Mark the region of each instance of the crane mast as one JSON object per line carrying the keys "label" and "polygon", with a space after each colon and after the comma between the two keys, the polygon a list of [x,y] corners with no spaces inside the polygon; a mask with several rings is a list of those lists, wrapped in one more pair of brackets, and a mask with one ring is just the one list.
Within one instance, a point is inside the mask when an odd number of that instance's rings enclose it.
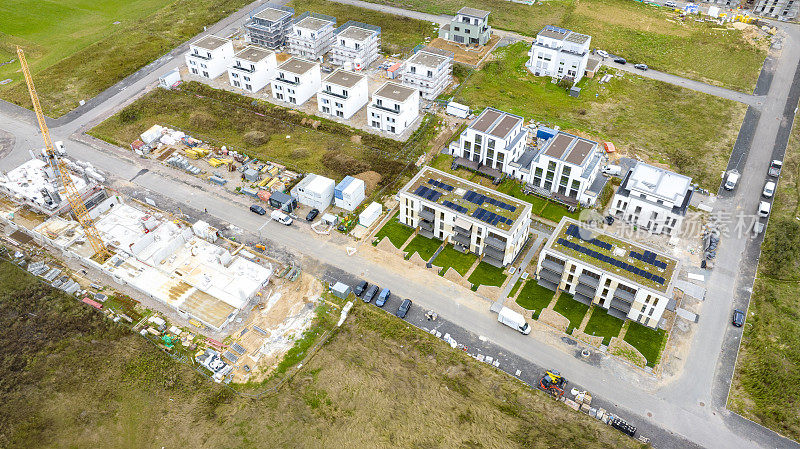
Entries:
{"label": "crane mast", "polygon": [[17,52],[39,126],[45,145],[47,161],[54,172],[58,174],[61,184],[65,190],[66,197],[76,218],[84,230],[85,234],[97,257],[102,258],[111,254],[104,244],[86,208],[82,197],[72,181],[68,168],[55,151],[36,91],[33,80],[22,49],[18,45]]}

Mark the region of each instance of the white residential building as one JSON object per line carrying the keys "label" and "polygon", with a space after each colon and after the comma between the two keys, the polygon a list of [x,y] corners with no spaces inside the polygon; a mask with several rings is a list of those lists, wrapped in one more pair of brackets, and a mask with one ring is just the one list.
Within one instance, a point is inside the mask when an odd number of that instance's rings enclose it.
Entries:
{"label": "white residential building", "polygon": [[[783,20],[791,20],[797,18],[800,7],[800,3],[796,0],[755,0],[752,11],[756,14],[767,17]],[[725,5],[732,8],[741,5],[735,2],[732,6],[730,1],[722,0],[714,1],[714,3]]]}
{"label": "white residential building", "polygon": [[421,235],[453,243],[455,249],[464,252],[469,251],[482,257],[483,261],[498,267],[508,265],[516,259],[528,239],[531,220],[531,204],[425,165],[398,193],[400,206],[399,221],[413,228],[418,228]]}
{"label": "white residential building", "polygon": [[282,46],[286,43],[287,36],[291,33],[292,27],[292,17],[294,13],[293,8],[271,4],[266,4],[261,8],[252,12],[249,18],[244,25],[246,32],[248,41],[253,44],[272,49],[276,49]]}
{"label": "white residential building", "polygon": [[321,77],[319,63],[312,62],[293,57],[286,61],[278,67],[276,76],[272,81],[272,95],[274,99],[295,105],[302,105],[317,93],[321,85]]}
{"label": "white residential building", "polygon": [[678,233],[689,206],[693,192],[690,178],[665,169],[653,166],[639,161],[625,176],[612,201],[610,212],[627,222],[656,234],[660,233],[672,235]]}
{"label": "white residential building", "polygon": [[512,174],[514,170],[510,163],[517,160],[524,154],[528,136],[528,129],[523,126],[524,121],[522,117],[508,113],[489,107],[484,110],[461,134],[458,140],[450,144],[450,154],[498,170],[503,173]]}
{"label": "white residential building", "polygon": [[439,37],[457,44],[476,45],[485,45],[490,41],[492,29],[488,24],[489,11],[481,10],[469,7],[462,7],[451,20],[450,23],[442,26],[439,31]]}
{"label": "white residential building", "polygon": [[233,61],[234,53],[232,41],[228,39],[210,35],[202,38],[190,44],[189,52],[185,56],[185,60],[191,74],[210,79],[215,79],[226,71]]}
{"label": "white residential building", "polygon": [[419,91],[415,89],[387,81],[383,86],[373,93],[372,100],[367,109],[367,119],[370,126],[376,129],[395,134],[400,134],[413,124],[419,115]]}
{"label": "white residential building", "polygon": [[529,52],[530,59],[526,64],[529,70],[536,76],[547,76],[559,79],[564,78],[570,78],[576,83],[584,76],[590,50],[591,36],[578,33],[569,30],[548,25],[538,33],[536,39],[533,43]]}
{"label": "white residential building", "polygon": [[420,91],[420,95],[426,100],[433,100],[447,88],[452,80],[452,69],[453,53],[431,47],[427,47],[419,51],[405,62],[402,69],[401,78],[402,84]]}
{"label": "white residential building", "polygon": [[335,38],[330,52],[332,63],[336,65],[344,65],[350,63],[354,69],[361,69],[366,68],[374,61],[378,58],[381,42],[381,28],[375,26],[353,21],[349,21],[335,30]]}
{"label": "white residential building", "polygon": [[239,52],[234,56],[232,65],[228,68],[229,80],[231,86],[253,93],[257,92],[269,84],[271,80],[276,74],[277,64],[275,53],[273,51],[254,46],[249,46]]}
{"label": "white residential building", "polygon": [[322,83],[322,87],[317,95],[318,110],[322,113],[343,119],[348,119],[369,102],[368,83],[367,76],[339,69],[337,69],[326,78]]}
{"label": "white residential building", "polygon": [[336,22],[336,18],[330,16],[314,13],[306,12],[295,20],[293,24],[291,33],[287,36],[288,52],[293,55],[314,61],[320,60],[331,48],[334,37],[334,30]]}
{"label": "white residential building", "polygon": [[581,223],[564,216],[541,251],[537,264],[537,282],[542,286],[555,291],[559,290],[573,295],[574,300],[587,304],[595,304],[606,309],[610,315],[623,319],[629,319],[653,328],[657,327],[664,311],[674,307],[673,292],[673,283],[680,269],[678,260],[645,246],[610,235],[596,229],[581,228]]}

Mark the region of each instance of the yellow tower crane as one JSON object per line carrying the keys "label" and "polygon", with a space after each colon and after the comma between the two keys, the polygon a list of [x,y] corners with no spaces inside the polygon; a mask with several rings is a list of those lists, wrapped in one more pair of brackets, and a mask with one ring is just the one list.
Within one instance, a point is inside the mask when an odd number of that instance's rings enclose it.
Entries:
{"label": "yellow tower crane", "polygon": [[86,208],[82,197],[73,183],[68,169],[54,149],[36,91],[22,48],[18,46],[17,53],[24,75],[45,145],[47,162],[59,176],[61,183],[65,190],[66,197],[76,218],[83,228],[86,236],[95,253],[95,257],[103,259],[111,254],[102,241]]}

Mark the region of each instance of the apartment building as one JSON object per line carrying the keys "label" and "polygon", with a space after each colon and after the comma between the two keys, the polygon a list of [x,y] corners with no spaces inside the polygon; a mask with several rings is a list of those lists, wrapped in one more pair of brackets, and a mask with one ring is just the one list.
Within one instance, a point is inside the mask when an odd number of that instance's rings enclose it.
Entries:
{"label": "apartment building", "polygon": [[606,309],[610,315],[638,322],[655,329],[673,297],[673,282],[679,271],[679,262],[675,259],[645,246],[604,233],[600,230],[583,228],[576,220],[564,217],[541,250],[537,264],[537,282],[542,286],[554,291],[559,290],[571,294],[575,300],[588,305],[595,304]]}
{"label": "apartment building", "polygon": [[294,57],[286,61],[277,68],[277,74],[272,81],[272,95],[274,99],[294,105],[302,105],[318,92],[321,85],[321,76],[319,63],[308,61]]}
{"label": "apartment building", "polygon": [[591,41],[591,36],[578,33],[565,29],[548,25],[539,32],[529,51],[530,58],[526,65],[535,76],[547,76],[559,79],[566,78],[571,79],[576,83],[581,80],[584,75],[588,59]]}
{"label": "apartment building", "polygon": [[797,18],[800,6],[800,0],[756,0],[752,12],[758,15],[783,20],[792,20]]}
{"label": "apartment building", "polygon": [[405,62],[400,75],[402,84],[419,91],[423,99],[432,100],[442,93],[452,81],[452,64],[454,53],[431,47],[426,47],[420,50]]}
{"label": "apartment building", "polygon": [[470,123],[468,127],[462,132],[458,139],[450,144],[449,152],[455,156],[498,170],[503,173],[511,174],[513,169],[510,164],[520,158],[524,153],[528,136],[528,130],[524,125],[524,121],[522,117],[489,107]]}
{"label": "apartment building", "polygon": [[228,68],[229,81],[232,86],[253,93],[258,92],[270,83],[271,79],[275,76],[277,68],[277,63],[275,53],[270,50],[254,46],[249,46],[234,55],[233,61],[232,65]]}
{"label": "apartment building", "polygon": [[367,119],[371,127],[383,131],[395,134],[401,134],[414,123],[419,115],[419,91],[393,82],[387,82],[373,93],[371,101],[367,109]]}
{"label": "apartment building", "polygon": [[342,65],[351,64],[353,68],[360,70],[367,67],[378,58],[381,42],[381,28],[379,27],[350,20],[335,30],[335,35],[330,54],[332,63],[336,65]]}
{"label": "apartment building", "polygon": [[245,22],[244,26],[248,41],[253,44],[272,49],[277,49],[285,45],[287,37],[292,32],[292,17],[295,13],[293,8],[271,4],[267,4],[253,11]]}
{"label": "apartment building", "polygon": [[693,194],[692,179],[686,176],[641,162],[638,162],[625,176],[622,183],[613,197],[610,212],[618,217],[631,224],[655,234],[664,234],[673,235],[679,232]]}
{"label": "apartment building", "polygon": [[199,76],[209,79],[214,79],[225,72],[233,61],[234,53],[232,41],[228,39],[210,35],[202,38],[190,44],[189,52],[186,53],[185,60],[189,71],[192,75]]}
{"label": "apartment building", "polygon": [[549,139],[536,150],[526,151],[517,163],[512,163],[512,175],[524,181],[530,189],[541,195],[569,205],[581,205],[590,206],[595,204],[607,180],[600,172],[603,158],[602,147],[596,142],[559,131],[555,136]]}
{"label": "apartment building", "polygon": [[338,69],[324,79],[321,88],[317,94],[318,109],[321,113],[344,119],[348,119],[369,102],[368,80],[366,76]]}
{"label": "apartment building", "polygon": [[294,21],[291,33],[287,36],[288,53],[303,58],[314,61],[320,60],[331,48],[333,41],[336,18],[330,16],[307,12],[300,16]]}
{"label": "apartment building", "polygon": [[418,228],[421,235],[446,241],[452,243],[457,250],[464,252],[469,251],[482,257],[483,261],[499,267],[512,263],[520,252],[528,238],[531,219],[531,204],[425,165],[398,193],[400,205],[399,221],[413,228]]}
{"label": "apartment building", "polygon": [[446,40],[459,44],[474,45],[486,45],[491,38],[491,28],[488,24],[488,17],[491,12],[463,6],[451,20],[450,23],[442,26],[439,31],[439,37]]}

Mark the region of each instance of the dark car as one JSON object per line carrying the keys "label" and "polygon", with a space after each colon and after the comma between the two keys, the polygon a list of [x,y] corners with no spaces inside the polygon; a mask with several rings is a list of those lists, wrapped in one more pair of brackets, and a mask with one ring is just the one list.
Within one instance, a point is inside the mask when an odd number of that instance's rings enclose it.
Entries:
{"label": "dark car", "polygon": [[645,64],[636,64],[635,63],[634,68],[644,71],[646,71],[648,70],[648,66]]}
{"label": "dark car", "polygon": [[362,299],[365,303],[369,303],[375,296],[379,290],[379,287],[375,285],[371,285],[373,286],[369,286],[364,295]]}
{"label": "dark car", "polygon": [[626,59],[619,57],[617,58],[615,58],[614,61],[615,62],[619,64],[623,65],[627,63]]}
{"label": "dark car", "polygon": [[382,307],[385,305],[389,298],[391,294],[390,290],[388,288],[384,288],[380,293],[375,303],[378,307]]}
{"label": "dark car", "polygon": [[307,214],[306,219],[308,221],[312,221],[318,216],[319,212],[319,210],[315,208],[314,208]]}
{"label": "dark car", "polygon": [[400,318],[405,318],[410,309],[412,302],[410,299],[405,299],[401,304],[398,309],[396,313],[396,316]]}
{"label": "dark car", "polygon": [[353,289],[354,294],[357,296],[361,296],[366,290],[369,284],[365,281],[360,281]]}
{"label": "dark car", "polygon": [[251,205],[250,207],[250,211],[256,213],[260,215],[265,215],[266,213],[266,211],[262,206],[258,205]]}
{"label": "dark car", "polygon": [[782,161],[778,160],[773,160],[770,165],[768,172],[769,176],[774,177],[779,177],[782,166]]}
{"label": "dark car", "polygon": [[744,323],[745,319],[745,314],[742,310],[738,309],[735,309],[733,313],[732,322],[733,325],[737,327],[742,327]]}

